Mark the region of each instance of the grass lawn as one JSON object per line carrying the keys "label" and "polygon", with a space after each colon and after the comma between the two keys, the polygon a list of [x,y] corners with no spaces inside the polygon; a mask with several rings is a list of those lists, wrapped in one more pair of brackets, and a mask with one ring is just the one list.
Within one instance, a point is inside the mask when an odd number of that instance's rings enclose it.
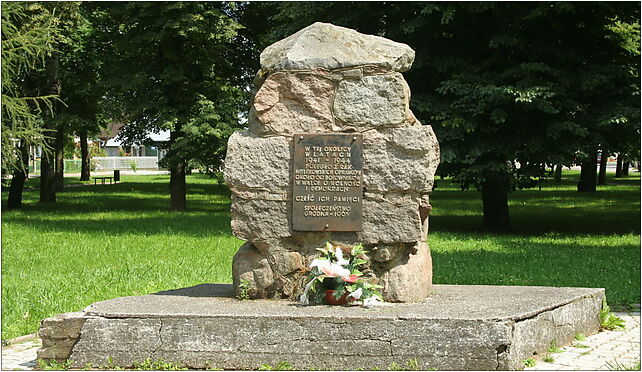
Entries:
{"label": "grass lawn", "polygon": [[[122,296],[142,294],[210,282],[231,282],[231,258],[242,242],[231,236],[229,224],[229,191],[205,176],[193,175],[188,178],[188,212],[174,213],[168,211],[168,176],[137,176],[123,175],[121,184],[72,187],[58,194],[58,203],[51,205],[37,205],[37,190],[25,191],[25,205],[22,211],[2,211],[2,340],[36,332],[40,319],[60,313],[80,310],[95,301]],[[515,230],[509,234],[489,234],[476,231],[481,222],[481,199],[476,191],[460,191],[446,180],[438,181],[438,187],[432,195],[433,212],[429,240],[433,253],[434,283],[606,287],[610,305],[628,305],[640,302],[640,178],[609,179],[610,185],[593,194],[579,194],[575,192],[576,173],[568,172],[568,179],[558,184],[548,181],[541,190],[521,190],[511,194],[511,219]]]}

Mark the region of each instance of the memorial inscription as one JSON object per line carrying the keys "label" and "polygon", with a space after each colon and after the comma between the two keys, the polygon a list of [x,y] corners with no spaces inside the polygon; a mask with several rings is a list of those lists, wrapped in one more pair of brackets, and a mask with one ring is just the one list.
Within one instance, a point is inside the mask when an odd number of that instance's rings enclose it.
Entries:
{"label": "memorial inscription", "polygon": [[318,135],[301,134],[294,136],[294,155],[292,179],[293,211],[293,230],[302,231],[362,231],[362,194],[363,143],[361,134],[328,134]]}

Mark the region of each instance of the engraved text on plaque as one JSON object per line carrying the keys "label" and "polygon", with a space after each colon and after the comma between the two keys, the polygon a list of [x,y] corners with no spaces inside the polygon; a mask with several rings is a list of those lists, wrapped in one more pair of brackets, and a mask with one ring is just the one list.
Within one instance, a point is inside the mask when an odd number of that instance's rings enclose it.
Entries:
{"label": "engraved text on plaque", "polygon": [[294,230],[301,231],[362,231],[362,201],[363,189],[362,185],[363,149],[362,135],[358,134],[305,134],[294,136],[294,155],[292,180],[293,210],[292,220]]}

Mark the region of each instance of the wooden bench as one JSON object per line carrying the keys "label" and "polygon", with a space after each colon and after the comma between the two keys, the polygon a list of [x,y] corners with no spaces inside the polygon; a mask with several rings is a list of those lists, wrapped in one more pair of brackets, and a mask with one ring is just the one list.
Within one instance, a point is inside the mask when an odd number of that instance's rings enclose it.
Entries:
{"label": "wooden bench", "polygon": [[102,184],[105,184],[105,180],[108,179],[109,179],[109,184],[112,184],[113,176],[102,176],[100,177],[94,177],[94,183],[96,186],[96,181],[100,179],[102,182]]}

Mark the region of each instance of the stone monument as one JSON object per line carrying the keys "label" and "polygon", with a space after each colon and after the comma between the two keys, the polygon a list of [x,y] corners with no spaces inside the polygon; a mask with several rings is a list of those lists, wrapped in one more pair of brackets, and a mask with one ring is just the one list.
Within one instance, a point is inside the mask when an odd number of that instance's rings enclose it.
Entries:
{"label": "stone monument", "polygon": [[401,72],[411,69],[415,52],[407,45],[326,23],[315,23],[266,48],[260,55],[261,68],[255,80],[256,89],[251,103],[248,130],[236,132],[229,138],[224,176],[232,194],[232,230],[235,236],[246,241],[235,255],[233,263],[233,280],[237,295],[242,291],[252,298],[297,298],[302,292],[309,264],[319,253],[315,250],[327,241],[346,246],[361,242],[369,253],[369,267],[364,273],[369,281],[383,285],[382,294],[387,302],[414,302],[424,300],[430,292],[432,272],[430,252],[426,240],[428,229],[429,196],[439,159],[439,147],[431,126],[420,124],[409,108],[410,90]]}
{"label": "stone monument", "polygon": [[[431,127],[419,123],[408,108],[410,93],[401,73],[409,69],[415,55],[408,46],[328,24],[317,23],[267,48],[261,55],[262,68],[257,77],[248,130],[235,133],[229,141],[225,178],[232,191],[232,227],[235,235],[246,241],[233,259],[234,285],[205,283],[193,287],[99,301],[78,312],[62,314],[42,320],[39,333],[44,345],[38,352],[39,361],[67,362],[73,367],[130,368],[144,361],[161,360],[189,368],[251,370],[288,360],[297,369],[391,369],[413,360],[418,369],[461,370],[492,370],[523,369],[523,360],[549,349],[553,341],[559,346],[571,343],[577,333],[596,333],[605,289],[458,285],[434,285],[431,295],[431,258],[426,242],[430,194],[440,152]],[[302,290],[302,281],[317,250],[325,241],[347,245],[362,242],[370,253],[370,265],[364,275],[384,286],[382,293],[387,301],[415,303],[389,303],[374,309],[352,306],[302,306],[291,303]],[[254,297],[271,300],[240,301],[234,298],[234,291]]]}

